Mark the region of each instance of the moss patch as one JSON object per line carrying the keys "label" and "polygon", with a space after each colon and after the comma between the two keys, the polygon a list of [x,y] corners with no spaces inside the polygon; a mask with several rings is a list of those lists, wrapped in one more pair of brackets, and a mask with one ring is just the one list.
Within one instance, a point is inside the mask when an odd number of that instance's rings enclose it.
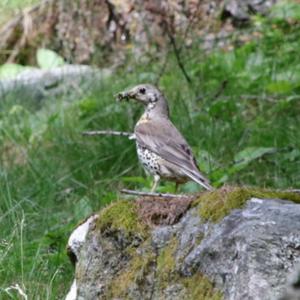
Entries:
{"label": "moss patch", "polygon": [[217,222],[230,213],[234,209],[241,208],[246,202],[248,200],[253,197],[264,199],[277,199],[288,200],[292,201],[296,203],[300,203],[300,194],[286,191],[263,189],[254,188],[248,187],[225,187],[218,190],[210,192],[205,192],[194,202],[194,206],[199,204],[199,212],[201,217],[205,220],[209,220],[215,222]]}
{"label": "moss patch", "polygon": [[151,272],[156,275],[156,283],[157,289],[161,291],[180,277],[175,272],[175,259],[174,255],[178,243],[174,237],[165,248],[163,248],[157,256],[151,246],[149,240],[145,242],[143,254],[139,254],[136,252],[132,256],[132,258],[128,266],[113,279],[108,289],[106,294],[109,299],[129,299],[130,290],[137,289],[142,293],[142,290],[146,288],[145,285],[146,278]]}
{"label": "moss patch", "polygon": [[175,271],[176,263],[175,259],[176,249],[178,245],[178,241],[175,237],[169,241],[168,245],[161,249],[159,254],[157,258],[157,275],[159,288],[163,289],[167,287],[170,283],[172,281],[177,278]]}
{"label": "moss patch", "polygon": [[132,253],[132,257],[127,266],[114,277],[107,288],[105,295],[106,299],[132,299],[131,295],[140,295],[141,299],[148,299],[150,290],[160,299],[163,299],[167,288],[175,284],[182,286],[183,298],[187,300],[193,299],[210,300],[219,300],[223,297],[221,293],[215,289],[213,285],[208,278],[201,274],[197,273],[190,277],[183,277],[176,268],[176,250],[179,244],[175,236],[169,243],[156,254],[151,245],[150,239],[144,242],[142,247],[144,251]]}
{"label": "moss patch", "polygon": [[99,214],[99,218],[97,222],[97,226],[102,232],[106,229],[120,230],[125,232],[127,234],[139,234],[143,237],[147,237],[148,233],[147,226],[139,219],[137,211],[136,205],[133,201],[125,200],[121,200],[113,203],[107,207],[101,210]]}
{"label": "moss patch", "polygon": [[199,273],[197,273],[190,277],[186,277],[182,276],[176,268],[176,250],[178,246],[178,241],[176,237],[172,238],[168,245],[162,249],[158,256],[157,261],[157,280],[158,288],[161,292],[161,295],[163,295],[163,290],[169,286],[173,284],[178,284],[182,285],[185,290],[183,299],[208,300],[219,300],[223,298],[222,293],[214,289],[212,282],[205,276]]}
{"label": "moss patch", "polygon": [[145,279],[147,275],[151,272],[151,267],[155,265],[155,255],[151,252],[147,252],[142,255],[140,254],[136,254],[129,263],[128,267],[118,274],[111,282],[107,290],[106,295],[107,299],[129,299],[130,290],[136,288],[140,289],[145,288]]}
{"label": "moss patch", "polygon": [[198,273],[197,273],[193,275],[194,276],[184,278],[183,277],[182,282],[186,289],[186,294],[185,299],[206,300],[219,300],[223,299],[223,297],[222,293],[216,290],[213,285],[207,277]]}

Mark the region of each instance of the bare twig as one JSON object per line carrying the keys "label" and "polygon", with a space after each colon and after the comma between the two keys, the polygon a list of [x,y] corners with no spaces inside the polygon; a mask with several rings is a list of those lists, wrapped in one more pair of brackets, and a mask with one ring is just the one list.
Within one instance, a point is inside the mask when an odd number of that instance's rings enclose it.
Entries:
{"label": "bare twig", "polygon": [[188,75],[184,65],[181,59],[180,53],[180,49],[177,46],[177,44],[175,38],[171,32],[170,31],[168,27],[167,28],[167,34],[169,38],[171,44],[173,48],[174,53],[177,61],[177,63],[183,74],[187,82],[190,84],[192,83],[192,81],[189,75]]}
{"label": "bare twig", "polygon": [[226,79],[222,81],[220,86],[213,96],[212,95],[212,100],[217,99],[223,92],[224,91],[228,84],[228,79],[227,81]]}
{"label": "bare twig", "polygon": [[185,198],[189,199],[193,197],[194,197],[194,195],[180,194],[161,193],[149,192],[135,191],[133,190],[123,189],[119,192],[126,194],[138,196],[158,197],[169,198]]}
{"label": "bare twig", "polygon": [[146,8],[149,12],[153,14],[161,17],[161,25],[165,32],[173,49],[177,63],[187,82],[191,85],[192,81],[186,70],[183,62],[181,57],[181,53],[182,47],[178,47],[176,39],[174,35],[175,35],[172,31],[171,22],[172,24],[172,18],[168,17],[168,14],[163,10],[157,9],[154,4],[154,6],[150,4],[146,6]]}
{"label": "bare twig", "polygon": [[195,99],[195,101],[199,101],[204,99],[205,98],[211,98],[209,99],[214,100],[218,98],[219,98],[227,86],[228,85],[228,81],[227,80],[223,80],[221,83],[221,84],[217,90],[214,94],[210,96],[206,94],[207,95],[198,95]]}
{"label": "bare twig", "polygon": [[129,137],[130,138],[134,138],[134,134],[130,132],[125,132],[110,130],[100,130],[98,131],[88,131],[82,132],[82,135],[90,136],[103,135],[123,136]]}
{"label": "bare twig", "polygon": [[15,59],[20,52],[20,51],[24,46],[26,43],[26,35],[23,33],[20,39],[16,42],[12,51],[9,56],[9,57],[6,61],[6,63],[13,63]]}
{"label": "bare twig", "polygon": [[164,61],[160,70],[158,74],[156,79],[155,84],[158,85],[160,80],[164,73],[167,66],[168,59],[169,55],[168,56],[169,52],[167,51],[166,55],[165,53]]}

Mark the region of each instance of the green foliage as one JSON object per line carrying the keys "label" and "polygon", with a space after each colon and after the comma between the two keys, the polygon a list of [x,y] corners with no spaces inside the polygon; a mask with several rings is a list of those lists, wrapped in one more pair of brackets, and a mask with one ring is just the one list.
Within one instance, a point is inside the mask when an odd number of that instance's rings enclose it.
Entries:
{"label": "green foliage", "polygon": [[25,70],[31,69],[29,68],[31,67],[20,66],[22,65],[16,64],[8,64],[8,63],[0,66],[0,80],[3,79],[10,79],[14,78]]}
{"label": "green foliage", "polygon": [[[14,99],[5,99],[1,102],[0,119],[0,187],[1,193],[0,210],[1,246],[0,275],[0,299],[8,297],[5,289],[18,283],[30,299],[46,299],[63,298],[68,290],[73,271],[65,252],[65,247],[68,237],[75,225],[93,211],[117,198],[118,178],[126,175],[128,165],[137,165],[133,144],[125,139],[105,138],[87,138],[81,136],[81,131],[93,128],[101,128],[99,124],[105,120],[108,127],[115,128],[125,123],[126,117],[119,114],[120,124],[116,124],[111,117],[116,109],[109,90],[104,87],[102,96],[93,98],[97,104],[93,111],[83,110],[80,101],[68,105],[60,99],[51,99],[36,111],[26,99],[19,104],[14,105]],[[19,228],[24,216],[24,220],[23,233]],[[11,291],[11,295],[16,295],[17,291]],[[74,122],[78,124],[75,129]]]}
{"label": "green foliage", "polygon": [[38,66],[42,69],[49,69],[61,66],[65,64],[63,58],[53,51],[52,50],[40,48],[37,52],[37,60]]}
{"label": "green foliage", "polygon": [[[42,69],[46,69],[46,70],[64,65],[65,63],[62,57],[61,58],[58,54],[51,50],[42,48],[38,50],[36,54],[36,58],[38,66]],[[7,63],[0,66],[0,80],[3,79],[13,79],[18,75],[25,71],[30,70],[35,68],[33,67],[27,66],[23,66],[19,64],[17,64]]]}
{"label": "green foliage", "polygon": [[270,153],[272,153],[277,150],[275,148],[257,147],[247,147],[247,148],[237,153],[234,158],[235,163],[240,166],[246,166],[252,161],[256,159],[260,158],[264,155]]}
{"label": "green foliage", "polygon": [[271,18],[272,18],[276,21],[286,22],[287,20],[289,21],[293,20],[294,21],[299,21],[300,19],[300,7],[298,3],[293,1],[281,1],[275,6],[274,6],[271,12]]}

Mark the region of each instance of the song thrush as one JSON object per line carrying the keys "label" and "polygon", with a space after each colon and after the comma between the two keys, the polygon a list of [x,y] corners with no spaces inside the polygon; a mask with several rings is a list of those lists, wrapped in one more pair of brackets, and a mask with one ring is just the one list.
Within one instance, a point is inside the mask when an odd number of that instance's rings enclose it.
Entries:
{"label": "song thrush", "polygon": [[138,157],[146,172],[154,176],[154,180],[151,192],[155,191],[161,177],[162,178],[176,182],[176,186],[181,183],[184,183],[191,179],[208,190],[213,189],[209,182],[200,172],[193,154],[190,147],[184,138],[172,123],[169,118],[169,109],[167,101],[160,90],[154,86],[149,84],[140,84],[129,90],[118,93],[117,100],[124,100],[133,99],[141,103],[145,106],[145,111],[135,126],[133,138],[136,140],[137,151]]}

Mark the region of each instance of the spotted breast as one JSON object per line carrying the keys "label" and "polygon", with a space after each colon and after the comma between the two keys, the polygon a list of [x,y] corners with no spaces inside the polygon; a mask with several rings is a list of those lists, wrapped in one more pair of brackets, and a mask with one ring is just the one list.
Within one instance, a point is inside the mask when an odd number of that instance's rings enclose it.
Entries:
{"label": "spotted breast", "polygon": [[163,178],[165,178],[179,183],[183,183],[187,181],[187,177],[180,170],[180,169],[173,166],[163,159],[158,155],[145,147],[142,146],[137,143],[136,144],[138,157],[143,166],[147,174],[154,176],[157,175]]}
{"label": "spotted breast", "polygon": [[147,173],[148,173],[151,175],[160,175],[160,170],[159,159],[160,159],[158,155],[144,147],[140,146],[138,143],[136,144],[138,157],[140,161]]}

